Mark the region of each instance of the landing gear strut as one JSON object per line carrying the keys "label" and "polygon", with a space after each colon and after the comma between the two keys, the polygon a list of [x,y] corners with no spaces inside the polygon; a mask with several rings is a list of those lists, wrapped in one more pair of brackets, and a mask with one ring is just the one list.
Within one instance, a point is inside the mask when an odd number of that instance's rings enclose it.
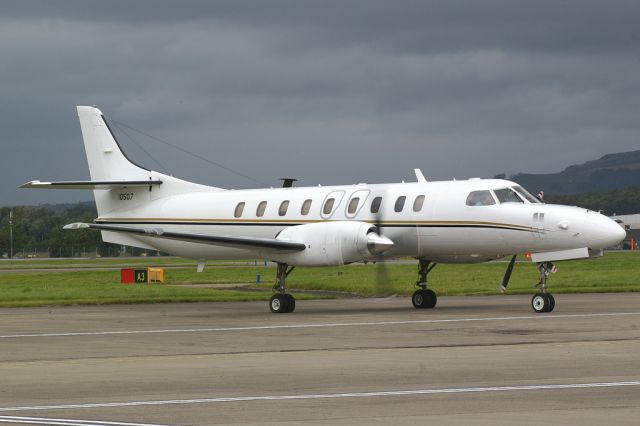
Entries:
{"label": "landing gear strut", "polygon": [[437,297],[435,292],[427,288],[427,282],[428,274],[437,264],[422,258],[419,259],[419,279],[415,284],[419,289],[414,292],[412,296],[412,303],[414,307],[418,309],[427,308],[434,308],[437,302]]}
{"label": "landing gear strut", "polygon": [[555,266],[550,262],[541,262],[537,264],[540,276],[540,282],[536,285],[539,287],[540,291],[534,295],[531,301],[531,306],[536,313],[544,313],[553,311],[555,304],[555,300],[552,294],[548,293],[546,283],[547,277],[553,272],[555,272]]}
{"label": "landing gear strut", "polygon": [[285,263],[277,263],[276,282],[273,288],[274,295],[270,298],[270,309],[272,313],[287,313],[295,311],[295,298],[291,295],[286,293],[285,281],[288,276],[296,267],[290,267]]}

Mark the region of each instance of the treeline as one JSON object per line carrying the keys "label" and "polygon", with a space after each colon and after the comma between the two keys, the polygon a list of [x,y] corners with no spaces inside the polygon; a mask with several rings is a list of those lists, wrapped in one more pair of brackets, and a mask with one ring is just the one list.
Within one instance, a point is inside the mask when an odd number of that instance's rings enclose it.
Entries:
{"label": "treeline", "polygon": [[[121,246],[102,242],[100,232],[84,229],[71,231],[61,229],[64,225],[75,222],[93,222],[97,215],[94,203],[81,203],[64,208],[57,206],[38,207],[28,206],[4,207],[0,209],[0,256],[7,258],[10,254],[10,211],[13,211],[13,249],[14,257],[30,257],[39,256],[62,257],[94,256],[97,254],[101,256],[115,256],[121,252]],[[128,248],[128,254],[136,254],[144,250],[132,253],[132,249]]]}
{"label": "treeline", "polygon": [[640,187],[630,187],[602,192],[594,192],[572,195],[552,195],[545,196],[545,202],[549,203],[571,205],[583,207],[596,211],[602,211],[603,214],[610,216],[614,215],[633,214],[640,213]]}

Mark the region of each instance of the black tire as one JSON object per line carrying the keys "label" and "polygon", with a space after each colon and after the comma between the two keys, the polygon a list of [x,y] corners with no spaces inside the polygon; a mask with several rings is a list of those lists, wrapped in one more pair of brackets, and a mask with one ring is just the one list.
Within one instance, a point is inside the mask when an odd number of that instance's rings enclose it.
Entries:
{"label": "black tire", "polygon": [[287,311],[285,312],[293,312],[295,309],[296,304],[295,299],[292,295],[288,294],[286,294],[284,295],[287,301],[288,307]]}
{"label": "black tire", "polygon": [[547,293],[547,297],[549,298],[549,307],[547,311],[547,312],[551,312],[554,310],[555,304],[555,299],[553,295],[549,293]]}
{"label": "black tire", "polygon": [[428,296],[426,295],[424,290],[420,289],[414,292],[412,296],[412,303],[414,307],[414,308],[419,309],[425,308],[426,306]]}
{"label": "black tire", "polygon": [[435,292],[429,289],[425,290],[425,292],[427,294],[427,298],[426,298],[428,302],[425,308],[433,308],[436,306],[437,302],[437,296]]}
{"label": "black tire", "polygon": [[549,312],[549,310],[551,303],[550,299],[546,293],[536,293],[531,300],[531,305],[534,312],[539,313]]}
{"label": "black tire", "polygon": [[274,294],[271,298],[269,303],[270,309],[272,313],[284,313],[289,312],[289,304],[286,296],[282,294]]}

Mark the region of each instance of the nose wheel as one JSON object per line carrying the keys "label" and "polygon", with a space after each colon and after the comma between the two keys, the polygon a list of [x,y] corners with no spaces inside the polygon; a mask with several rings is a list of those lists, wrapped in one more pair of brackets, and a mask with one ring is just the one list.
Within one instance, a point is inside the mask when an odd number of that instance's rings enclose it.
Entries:
{"label": "nose wheel", "polygon": [[531,302],[532,309],[537,313],[547,313],[553,311],[555,304],[555,300],[552,294],[548,293],[547,290],[546,280],[549,275],[556,272],[556,267],[550,262],[542,262],[537,264],[540,276],[540,281],[537,285],[541,290],[533,296]]}
{"label": "nose wheel", "polygon": [[554,309],[555,305],[555,300],[552,294],[548,293],[536,293],[532,298],[531,303],[532,309],[537,313],[543,313],[550,312]]}

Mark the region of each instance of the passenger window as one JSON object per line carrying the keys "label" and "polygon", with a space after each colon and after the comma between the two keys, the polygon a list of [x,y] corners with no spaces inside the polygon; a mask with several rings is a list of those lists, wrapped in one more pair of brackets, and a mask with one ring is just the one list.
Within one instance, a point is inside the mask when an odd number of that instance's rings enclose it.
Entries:
{"label": "passenger window", "polygon": [[420,195],[415,198],[413,206],[413,211],[415,212],[419,212],[422,210],[425,198],[425,196],[424,195]]}
{"label": "passenger window", "polygon": [[237,218],[241,217],[242,214],[245,206],[245,202],[241,202],[237,204],[237,205],[234,212],[234,217]]}
{"label": "passenger window", "polygon": [[279,216],[285,216],[287,212],[289,204],[289,200],[284,200],[280,205],[279,210],[278,212]]}
{"label": "passenger window", "polygon": [[523,203],[523,201],[514,191],[509,188],[502,188],[504,189],[493,190],[500,203],[507,203],[512,202],[519,203]]}
{"label": "passenger window", "polygon": [[301,214],[304,215],[308,215],[309,212],[311,207],[312,201],[311,199],[306,199],[302,205],[301,210]]}
{"label": "passenger window", "polygon": [[489,190],[482,191],[475,191],[470,193],[466,200],[466,205],[471,206],[487,206],[496,204],[494,199]]}
{"label": "passenger window", "polygon": [[398,197],[395,203],[394,210],[396,212],[400,212],[403,210],[406,199],[406,196],[401,196],[399,197]]}
{"label": "passenger window", "polygon": [[349,203],[348,208],[347,210],[349,214],[355,214],[357,210],[360,198],[358,197],[353,197]]}
{"label": "passenger window", "polygon": [[335,202],[335,198],[330,198],[326,200],[326,201],[323,208],[323,214],[328,215],[332,213],[334,204]]}
{"label": "passenger window", "polygon": [[375,197],[372,201],[370,211],[375,214],[378,213],[381,205],[382,199],[382,197]]}
{"label": "passenger window", "polygon": [[261,217],[264,215],[267,204],[267,201],[263,201],[259,203],[257,208],[256,211],[256,215],[257,217]]}

